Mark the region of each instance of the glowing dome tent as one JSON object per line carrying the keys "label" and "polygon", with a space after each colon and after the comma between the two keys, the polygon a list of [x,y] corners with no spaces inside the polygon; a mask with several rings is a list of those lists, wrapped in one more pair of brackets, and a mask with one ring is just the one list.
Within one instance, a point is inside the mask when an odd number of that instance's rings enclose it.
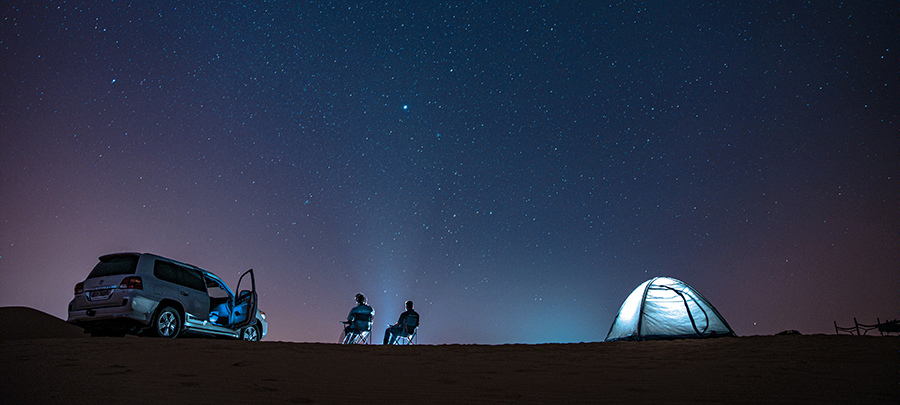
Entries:
{"label": "glowing dome tent", "polygon": [[624,301],[610,329],[606,341],[716,337],[720,336],[735,336],[733,331],[724,319],[707,299],[689,285],[677,279],[666,277],[656,277],[641,284]]}

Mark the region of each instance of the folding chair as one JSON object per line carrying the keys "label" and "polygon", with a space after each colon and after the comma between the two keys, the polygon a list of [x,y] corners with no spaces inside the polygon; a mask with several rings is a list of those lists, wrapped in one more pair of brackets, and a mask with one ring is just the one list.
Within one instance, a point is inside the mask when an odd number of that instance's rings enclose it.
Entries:
{"label": "folding chair", "polygon": [[418,316],[412,315],[406,318],[401,333],[395,336],[396,338],[393,344],[402,345],[413,345],[417,344],[417,330],[419,323]]}
{"label": "folding chair", "polygon": [[405,335],[398,335],[394,344],[399,345],[413,345],[417,344],[417,328],[414,328],[412,332]]}
{"label": "folding chair", "polygon": [[352,332],[347,333],[343,339],[342,344],[370,344],[370,331],[366,331]]}
{"label": "folding chair", "polygon": [[361,314],[357,314],[353,322],[354,326],[350,331],[346,333],[341,343],[342,344],[370,344],[370,341],[372,318],[371,314],[365,315]]}

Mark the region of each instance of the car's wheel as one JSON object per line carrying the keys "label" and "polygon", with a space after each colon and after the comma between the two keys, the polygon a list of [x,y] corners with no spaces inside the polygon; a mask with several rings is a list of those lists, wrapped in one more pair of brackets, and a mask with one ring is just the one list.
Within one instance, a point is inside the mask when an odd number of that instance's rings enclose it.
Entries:
{"label": "car's wheel", "polygon": [[242,339],[246,341],[260,341],[260,333],[259,329],[257,325],[252,325],[242,330]]}
{"label": "car's wheel", "polygon": [[181,331],[182,326],[181,317],[178,311],[171,307],[165,307],[157,313],[154,319],[154,331],[157,336],[168,338],[176,338]]}

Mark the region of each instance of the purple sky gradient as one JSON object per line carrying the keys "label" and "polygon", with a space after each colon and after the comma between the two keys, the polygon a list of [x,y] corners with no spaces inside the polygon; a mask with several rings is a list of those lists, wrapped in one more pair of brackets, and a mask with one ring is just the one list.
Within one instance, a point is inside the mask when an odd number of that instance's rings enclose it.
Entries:
{"label": "purple sky gradient", "polygon": [[261,308],[268,313],[271,341],[335,342],[357,291],[366,294],[376,311],[376,327],[395,320],[409,298],[423,317],[419,343],[526,343],[603,341],[622,301],[640,283],[657,275],[679,278],[706,295],[739,335],[773,334],[790,328],[806,333],[833,333],[833,326],[897,318],[900,307],[898,177],[898,62],[895,2],[737,4],[513,5],[509,2],[245,2],[82,2],[12,1],[0,7],[0,237],[0,306],[29,306],[63,318],[75,284],[85,278],[101,254],[125,251],[151,252],[206,268],[233,285],[246,268],[256,269]]}

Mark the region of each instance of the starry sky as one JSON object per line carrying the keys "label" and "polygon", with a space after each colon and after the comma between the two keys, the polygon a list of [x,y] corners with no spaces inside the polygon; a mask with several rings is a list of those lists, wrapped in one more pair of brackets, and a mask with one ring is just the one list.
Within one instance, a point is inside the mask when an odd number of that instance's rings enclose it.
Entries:
{"label": "starry sky", "polygon": [[413,300],[422,318],[419,343],[533,343],[603,341],[623,300],[640,283],[655,276],[671,276],[689,283],[708,298],[740,336],[770,334],[793,328],[804,333],[833,333],[833,321],[842,326],[897,318],[900,307],[900,211],[898,207],[898,15],[895,1],[784,2],[292,1],[12,1],[0,6],[0,306],[29,306],[63,318],[75,284],[85,278],[101,254],[124,251],[151,252],[209,269],[234,287],[240,272],[253,267],[270,330],[268,341],[336,342],[356,292],[365,293],[376,312],[376,335]]}

